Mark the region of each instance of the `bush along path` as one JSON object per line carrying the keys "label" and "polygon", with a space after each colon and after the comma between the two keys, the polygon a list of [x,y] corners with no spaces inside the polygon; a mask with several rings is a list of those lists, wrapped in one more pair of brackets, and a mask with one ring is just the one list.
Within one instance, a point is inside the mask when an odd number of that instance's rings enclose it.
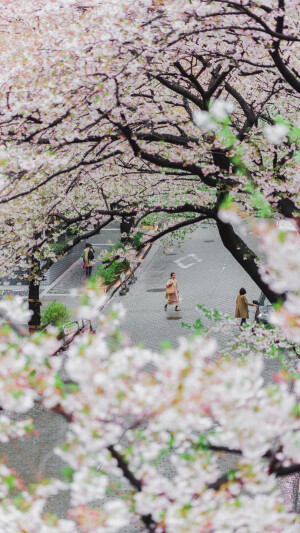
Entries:
{"label": "bush along path", "polygon": [[[60,347],[51,355],[55,356],[60,355],[70,346],[76,336],[88,330],[95,331],[95,325],[93,320],[86,319],[79,322],[76,320],[70,323],[74,318],[70,305],[70,301],[74,309],[78,305],[80,297],[78,292],[71,289],[79,289],[87,281],[82,268],[82,258],[79,258],[73,266],[68,271],[67,282],[65,281],[63,288],[69,290],[64,294],[55,292],[56,297],[48,305],[42,314],[42,322],[45,329],[50,324],[58,326],[59,331],[58,338],[61,342]],[[104,283],[104,289],[107,294],[107,300],[99,309],[99,311],[104,308],[112,297],[118,290],[122,286],[120,294],[126,294],[127,290],[127,283],[132,283],[135,279],[134,272],[150,249],[149,244],[140,255],[136,256],[134,266],[132,269],[128,260],[119,258],[111,260],[108,255],[102,258],[102,263],[98,265],[95,272],[88,280],[88,285],[95,290],[100,283]],[[124,271],[124,276],[122,281],[119,279]],[[54,289],[55,291],[63,289],[58,287]],[[69,286],[72,280],[76,282]],[[59,284],[63,284],[63,278]],[[78,285],[78,279],[82,281]],[[51,298],[51,292],[47,298]],[[58,298],[61,300],[59,303]]]}
{"label": "bush along path", "polygon": [[105,263],[109,262],[109,259],[103,261],[103,264],[97,268],[96,272],[90,278],[94,280],[101,278],[105,286],[106,292],[117,282],[120,276],[121,272],[128,270],[130,265],[128,260],[126,258],[120,262],[116,259],[111,262],[107,267]]}
{"label": "bush along path", "polygon": [[59,327],[60,326],[70,319],[72,313],[65,304],[61,303],[54,299],[44,310],[41,317],[41,328],[47,327],[51,324]]}
{"label": "bush along path", "polygon": [[[100,267],[99,272],[102,271],[109,270],[111,266],[117,264],[114,268],[115,276],[107,286],[105,282],[105,278],[100,272],[99,276],[101,276],[104,281],[105,287],[105,292],[109,293],[109,297],[108,299],[109,301],[121,286],[120,295],[125,294],[128,290],[127,285],[132,283],[136,280],[135,273],[136,269],[140,266],[144,258],[150,250],[151,245],[147,245],[142,251],[142,252],[136,255],[133,265],[130,265],[129,261],[126,258],[121,261],[114,259],[109,267]],[[112,269],[110,276],[108,274],[106,279],[110,280],[110,277],[112,277],[113,271]],[[124,271],[125,276],[121,280],[121,275]],[[98,270],[97,268],[96,275],[97,275]]]}

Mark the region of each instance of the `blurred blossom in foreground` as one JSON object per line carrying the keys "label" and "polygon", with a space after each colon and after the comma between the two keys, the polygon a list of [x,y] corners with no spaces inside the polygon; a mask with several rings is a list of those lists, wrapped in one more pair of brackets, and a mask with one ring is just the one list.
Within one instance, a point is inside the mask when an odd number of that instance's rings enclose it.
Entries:
{"label": "blurred blossom in foreground", "polygon": [[16,296],[13,298],[7,297],[0,301],[0,324],[6,322],[11,322],[15,324],[27,324],[31,316],[32,311],[28,310],[28,305],[21,296]]}
{"label": "blurred blossom in foreground", "polygon": [[196,110],[197,111],[193,111],[193,120],[196,126],[197,126],[205,131],[212,131],[216,130],[217,126],[217,125],[211,118],[208,112],[204,111]]}
{"label": "blurred blossom in foreground", "polygon": [[277,124],[273,126],[269,125],[265,127],[265,133],[267,138],[270,143],[275,144],[280,144],[285,138],[289,130],[289,129],[286,125],[282,124]]}
{"label": "blurred blossom in foreground", "polygon": [[218,99],[214,101],[210,107],[210,112],[211,114],[216,120],[221,121],[225,120],[234,110],[235,106],[234,107],[234,103],[229,100]]}

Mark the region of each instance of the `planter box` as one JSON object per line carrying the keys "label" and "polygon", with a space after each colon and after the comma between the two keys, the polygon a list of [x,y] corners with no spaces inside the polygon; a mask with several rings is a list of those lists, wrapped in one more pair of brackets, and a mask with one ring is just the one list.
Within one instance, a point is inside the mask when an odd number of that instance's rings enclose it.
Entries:
{"label": "planter box", "polygon": [[116,275],[113,281],[109,284],[104,286],[104,291],[105,293],[116,284],[119,280],[122,272],[127,271],[129,267],[127,265],[125,268]]}
{"label": "planter box", "polygon": [[142,223],[141,228],[143,230],[150,230],[154,229],[154,226],[152,225],[143,225]]}
{"label": "planter box", "polygon": [[118,281],[120,276],[118,276],[120,275],[116,276],[114,280],[109,284],[104,286],[104,291],[105,293],[109,291],[111,287],[113,287],[116,282]]}

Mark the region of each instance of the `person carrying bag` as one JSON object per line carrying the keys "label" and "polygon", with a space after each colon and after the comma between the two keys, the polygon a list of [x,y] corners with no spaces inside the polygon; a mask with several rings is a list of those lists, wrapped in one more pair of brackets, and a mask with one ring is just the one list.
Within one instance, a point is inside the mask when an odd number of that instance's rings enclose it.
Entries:
{"label": "person carrying bag", "polygon": [[245,288],[241,288],[237,297],[236,302],[235,318],[241,318],[240,327],[247,322],[246,321],[249,317],[249,311],[248,306],[258,307],[257,306],[257,304],[251,303],[247,300],[246,292]]}
{"label": "person carrying bag", "polygon": [[175,305],[175,311],[179,311],[178,306],[180,303],[179,296],[179,292],[178,288],[177,281],[175,278],[175,273],[173,272],[172,271],[170,279],[166,284],[166,295],[165,293],[166,302],[164,308],[166,312],[167,308],[167,305]]}
{"label": "person carrying bag", "polygon": [[91,276],[93,264],[93,260],[95,256],[93,248],[91,244],[90,243],[86,243],[83,253],[83,262],[85,266],[86,276],[89,277]]}

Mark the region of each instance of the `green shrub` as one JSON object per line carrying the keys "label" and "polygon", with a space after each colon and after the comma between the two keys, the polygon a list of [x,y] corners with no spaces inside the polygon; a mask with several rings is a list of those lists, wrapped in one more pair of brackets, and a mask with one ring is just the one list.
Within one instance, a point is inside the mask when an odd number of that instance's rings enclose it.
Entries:
{"label": "green shrub", "polygon": [[50,247],[54,252],[55,254],[59,255],[64,248],[65,248],[66,244],[65,242],[58,242],[54,243],[50,243]]}
{"label": "green shrub", "polygon": [[67,227],[66,234],[66,235],[71,236],[76,235],[78,233],[78,229],[75,227],[69,227],[68,229]]}
{"label": "green shrub", "polygon": [[134,236],[132,240],[132,242],[133,246],[138,247],[140,246],[142,238],[143,238],[143,233],[141,232],[137,232]]}
{"label": "green shrub", "polygon": [[121,242],[117,242],[111,246],[111,250],[120,249],[118,248],[123,248],[124,246],[125,245]]}
{"label": "green shrub", "polygon": [[119,263],[116,259],[109,267],[106,268],[104,264],[98,267],[95,273],[92,277],[94,279],[100,277],[101,277],[105,285],[109,285],[120,272],[129,267],[129,263],[126,259]]}
{"label": "green shrub", "polygon": [[166,218],[166,214],[162,212],[163,213],[154,213],[147,215],[142,219],[141,224],[144,225],[152,225],[154,226],[159,223]]}
{"label": "green shrub", "polygon": [[53,300],[45,309],[42,314],[41,321],[43,326],[46,326],[52,323],[56,326],[60,326],[65,322],[71,317],[71,312],[69,308],[65,305],[55,300]]}

